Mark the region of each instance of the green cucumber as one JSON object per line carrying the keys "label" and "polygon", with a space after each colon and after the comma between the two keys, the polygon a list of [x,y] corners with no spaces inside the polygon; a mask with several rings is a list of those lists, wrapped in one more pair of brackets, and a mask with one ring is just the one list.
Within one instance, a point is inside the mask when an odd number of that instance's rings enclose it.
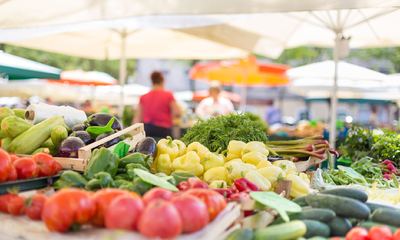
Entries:
{"label": "green cucumber", "polygon": [[371,221],[366,221],[362,223],[361,222],[360,226],[366,228],[368,230],[374,226],[388,226],[389,228],[392,232],[393,234],[398,228],[398,227],[390,225],[379,223]]}
{"label": "green cucumber", "polygon": [[369,218],[370,210],[365,204],[357,200],[351,198],[335,196],[336,195],[322,194],[317,194],[314,193],[306,195],[306,200],[308,204],[314,208],[325,208],[333,210],[337,216],[348,218],[352,218],[361,219],[367,220]]}
{"label": "green cucumber", "polygon": [[6,150],[4,151],[8,151],[9,146],[11,143],[13,139],[8,137],[4,137],[6,138],[1,139],[1,149]]}
{"label": "green cucumber", "polygon": [[248,228],[240,228],[231,233],[226,240],[252,240],[254,236],[253,231],[252,229]]}
{"label": "green cucumber", "polygon": [[375,210],[371,216],[371,220],[374,222],[375,222],[392,225],[395,226],[400,227],[400,210],[388,209],[383,208]]}
{"label": "green cucumber", "polygon": [[11,143],[9,147],[9,152],[17,154],[30,154],[38,148],[50,137],[51,131],[55,126],[64,124],[64,117],[56,115],[49,118],[35,125],[15,138]]}
{"label": "green cucumber", "polygon": [[301,196],[303,197],[299,197],[292,200],[292,201],[296,203],[302,207],[304,207],[309,206],[305,200],[305,196]]}
{"label": "green cucumber", "polygon": [[14,116],[10,116],[3,119],[1,123],[1,130],[7,137],[14,138],[31,128],[34,125],[18,117]]}
{"label": "green cucumber", "polygon": [[307,229],[305,223],[300,220],[296,220],[285,223],[284,223],[272,226],[268,226],[267,228],[255,230],[254,233],[254,240],[274,239],[275,240],[289,240],[304,236],[306,233]]}
{"label": "green cucumber", "polygon": [[305,223],[307,230],[306,234],[304,236],[305,238],[309,238],[318,236],[325,237],[329,237],[330,235],[330,230],[329,226],[321,222],[313,220],[301,220]]}
{"label": "green cucumber", "polygon": [[22,119],[25,119],[25,114],[26,110],[24,109],[13,109],[14,114],[18,117]]}
{"label": "green cucumber", "polygon": [[[309,208],[311,209],[306,209],[301,212],[297,213],[292,213],[288,215],[291,221],[292,220],[314,220],[322,222],[327,222],[331,220],[335,217],[335,212],[329,209],[328,209]],[[277,217],[271,224],[272,225],[283,223],[284,221],[281,217]]]}
{"label": "green cucumber", "polygon": [[391,206],[380,204],[367,202],[365,203],[370,209],[370,210],[372,214],[375,210],[383,208],[388,209],[398,210],[397,209],[397,208]]}
{"label": "green cucumber", "polygon": [[346,197],[358,200],[364,203],[368,200],[368,194],[359,190],[347,188],[338,188],[336,189],[331,189],[320,192],[322,194],[327,194],[339,196]]}
{"label": "green cucumber", "polygon": [[5,107],[0,107],[0,125],[2,121],[2,120],[7,117],[11,116],[15,116],[15,115],[14,111],[9,108]]}
{"label": "green cucumber", "polygon": [[51,131],[51,139],[54,145],[54,146],[58,148],[61,142],[61,141],[65,140],[68,136],[68,132],[66,128],[64,126],[58,125],[60,126],[55,126]]}
{"label": "green cucumber", "polygon": [[330,229],[330,236],[346,236],[347,232],[351,230],[352,228],[352,226],[349,220],[345,218],[337,217],[336,217],[331,220],[332,221],[326,222],[326,225],[328,225]]}

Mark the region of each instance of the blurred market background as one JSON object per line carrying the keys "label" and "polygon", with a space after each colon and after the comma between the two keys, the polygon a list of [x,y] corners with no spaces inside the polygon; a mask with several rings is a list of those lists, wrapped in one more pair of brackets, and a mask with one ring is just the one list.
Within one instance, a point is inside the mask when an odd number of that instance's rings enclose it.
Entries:
{"label": "blurred market background", "polygon": [[[69,105],[83,110],[88,114],[96,112],[109,112],[121,118],[125,126],[129,126],[135,113],[140,97],[151,89],[150,75],[154,70],[161,71],[166,77],[166,89],[172,91],[184,114],[174,121],[174,137],[179,138],[198,120],[194,112],[199,102],[208,96],[209,83],[200,77],[195,79],[193,71],[202,64],[213,64],[213,61],[235,59],[239,65],[243,62],[252,62],[257,65],[285,66],[281,73],[283,79],[268,80],[252,85],[250,74],[244,84],[229,79],[223,84],[224,96],[230,99],[238,112],[252,112],[254,120],[270,135],[270,139],[291,139],[322,134],[328,140],[330,131],[332,86],[334,67],[334,54],[335,33],[326,37],[331,43],[306,40],[278,48],[271,44],[262,50],[240,43],[238,34],[234,40],[218,35],[216,29],[220,26],[252,31],[247,37],[257,34],[266,41],[274,38],[259,30],[257,24],[246,29],[247,24],[263,19],[288,17],[283,13],[279,15],[259,13],[250,16],[239,16],[207,22],[204,18],[201,23],[190,26],[158,27],[154,28],[144,26],[130,32],[120,28],[121,23],[130,24],[131,18],[120,18],[117,29],[102,29],[106,23],[68,24],[61,25],[63,30],[55,30],[54,26],[39,26],[34,34],[28,23],[20,29],[11,27],[9,33],[6,26],[1,29],[3,35],[0,39],[0,78],[0,105],[12,108],[23,108],[32,103],[43,102],[58,105]],[[376,108],[381,128],[399,132],[400,76],[400,48],[396,42],[381,44],[374,42],[369,44],[380,48],[367,48],[357,42],[360,29],[355,29],[355,38],[351,31],[353,27],[388,14],[386,21],[394,20],[399,14],[398,8],[372,9],[362,9],[367,17],[365,22],[358,20],[356,10],[337,10],[323,11],[326,16],[349,21],[349,30],[343,22],[342,31],[338,36],[341,46],[338,83],[338,99],[336,125],[338,145],[343,141],[350,126],[356,123],[371,129],[370,118],[372,110]],[[266,104],[272,100],[281,113],[281,121],[270,126],[265,121]],[[306,12],[296,12],[307,17],[302,25],[317,25],[311,16],[321,19],[320,10]],[[382,26],[375,23],[367,32],[379,36]],[[122,48],[113,45],[117,33],[124,37]],[[310,34],[296,29],[297,33],[293,36],[283,32],[289,39]],[[172,17],[164,16],[161,20],[179,21]],[[382,40],[398,38],[383,34]],[[298,67],[319,63],[323,65],[311,65],[306,70]],[[103,46],[104,38],[111,43]],[[117,22],[106,22],[112,26]],[[211,36],[205,36],[203,32],[208,32]],[[319,70],[325,75],[315,74]],[[25,63],[25,59],[35,61]],[[352,48],[352,41],[357,44]],[[222,81],[224,79],[207,79]]]}

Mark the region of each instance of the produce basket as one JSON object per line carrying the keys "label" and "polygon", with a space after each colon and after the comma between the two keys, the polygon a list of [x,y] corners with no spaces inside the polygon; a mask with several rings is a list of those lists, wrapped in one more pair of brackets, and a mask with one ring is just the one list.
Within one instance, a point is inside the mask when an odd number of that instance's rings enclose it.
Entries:
{"label": "produce basket", "polygon": [[[138,123],[131,126],[102,139],[79,149],[78,154],[78,158],[69,158],[55,157],[55,160],[61,164],[64,169],[68,169],[78,171],[84,171],[87,165],[91,155],[93,149],[115,138],[123,135],[128,134],[132,135],[132,138],[125,139],[124,142],[130,145],[129,151],[132,150],[141,139],[145,138],[144,125],[143,123]],[[113,150],[116,145],[114,145],[107,149]]]}
{"label": "produce basket", "polygon": [[[124,239],[139,240],[149,240],[147,238],[137,232],[119,231],[113,231],[102,228],[88,227],[84,226],[83,229],[78,232],[72,233],[50,233],[42,221],[35,221],[31,220],[26,216],[14,216],[2,213],[0,213],[0,233],[1,239],[20,239],[33,240],[40,239],[44,240],[49,239],[60,240],[64,239],[85,240],[110,239],[120,240]],[[194,239],[205,240],[213,240],[224,239],[225,236],[228,236],[231,231],[238,228],[238,224],[231,228],[232,224],[240,217],[240,205],[233,203],[229,203],[225,209],[218,215],[216,219],[209,223],[206,227],[199,231],[191,234],[183,234],[176,238],[178,240],[190,240]]]}
{"label": "produce basket", "polygon": [[18,191],[23,191],[33,189],[37,189],[44,188],[50,185],[59,179],[61,172],[60,173],[54,176],[39,177],[37,178],[23,180],[9,181],[1,183],[0,184],[0,194],[4,194],[8,192],[8,189],[11,189],[16,188],[20,190]]}

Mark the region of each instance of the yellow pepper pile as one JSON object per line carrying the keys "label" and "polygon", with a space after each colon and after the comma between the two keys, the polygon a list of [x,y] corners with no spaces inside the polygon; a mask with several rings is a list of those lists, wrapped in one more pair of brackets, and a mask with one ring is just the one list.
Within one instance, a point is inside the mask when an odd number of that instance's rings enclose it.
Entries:
{"label": "yellow pepper pile", "polygon": [[158,172],[162,172],[168,175],[174,172],[185,172],[194,174],[209,184],[210,188],[226,188],[230,186],[234,180],[241,178],[246,178],[258,185],[264,191],[273,191],[273,188],[279,185],[279,181],[283,179],[292,180],[290,196],[294,198],[306,195],[310,190],[310,180],[305,173],[297,173],[297,168],[293,162],[286,160],[280,160],[272,163],[267,159],[269,152],[264,143],[255,141],[247,143],[233,140],[229,143],[226,155],[211,152],[205,146],[198,142],[193,142],[186,147],[182,141],[178,140],[173,140],[169,137],[166,139],[162,139],[157,143],[158,153],[152,168]]}

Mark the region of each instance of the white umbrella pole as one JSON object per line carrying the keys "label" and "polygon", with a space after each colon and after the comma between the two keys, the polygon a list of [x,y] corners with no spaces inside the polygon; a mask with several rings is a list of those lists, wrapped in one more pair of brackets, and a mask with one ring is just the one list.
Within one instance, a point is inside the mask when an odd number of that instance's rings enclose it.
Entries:
{"label": "white umbrella pole", "polygon": [[121,84],[120,102],[118,110],[118,114],[121,118],[122,117],[124,108],[124,91],[123,91],[125,83],[126,77],[126,41],[127,33],[125,29],[121,32],[121,50],[119,78],[120,86]]}
{"label": "white umbrella pole", "polygon": [[337,109],[338,102],[337,95],[337,86],[338,70],[339,54],[340,38],[340,34],[338,31],[336,34],[336,42],[334,50],[334,60],[335,64],[334,81],[332,92],[331,101],[331,120],[330,125],[329,142],[332,149],[335,149],[336,133],[336,129]]}

